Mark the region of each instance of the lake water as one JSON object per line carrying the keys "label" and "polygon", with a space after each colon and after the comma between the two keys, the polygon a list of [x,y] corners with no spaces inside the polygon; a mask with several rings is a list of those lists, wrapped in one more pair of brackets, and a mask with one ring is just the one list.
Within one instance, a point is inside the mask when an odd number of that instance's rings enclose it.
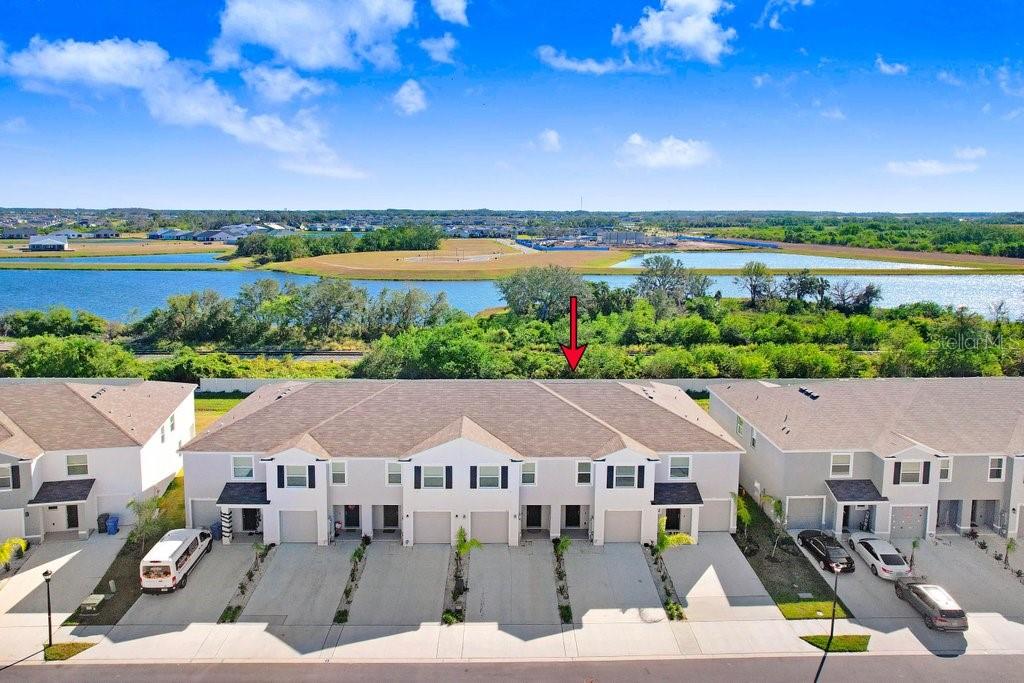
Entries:
{"label": "lake water", "polygon": [[759,261],[773,269],[816,269],[825,268],[893,270],[902,269],[941,269],[959,270],[964,268],[918,263],[895,262],[865,259],[833,257],[786,253],[772,250],[751,250],[745,251],[654,252],[635,256],[614,265],[613,268],[640,268],[644,259],[655,254],[672,256],[680,264],[689,268],[718,269],[737,269],[752,261]]}
{"label": "lake water", "polygon": [[70,264],[79,263],[130,264],[157,263],[190,264],[209,264],[225,263],[216,259],[221,253],[204,252],[202,253],[184,253],[160,254],[72,257],[22,257],[0,258],[0,263],[20,262],[25,263],[66,263]]}
{"label": "lake water", "polygon": [[[226,296],[234,296],[243,285],[265,278],[300,284],[315,281],[314,277],[283,274],[269,271],[102,271],[80,270],[0,270],[0,311],[20,309],[44,309],[57,304],[91,311],[109,319],[126,320],[133,314],[140,315],[164,304],[170,295],[212,289]],[[861,285],[872,281],[881,287],[883,307],[929,300],[945,305],[964,306],[988,316],[990,304],[1006,299],[1013,317],[1024,316],[1024,275],[965,275],[833,276],[831,281],[847,280]],[[355,280],[354,284],[376,294],[385,288],[402,289],[419,288],[432,295],[445,291],[451,305],[473,314],[487,308],[504,305],[492,281],[418,282]],[[712,292],[719,290],[726,296],[743,296],[743,292],[728,275],[713,277]],[[635,278],[630,275],[586,276],[587,280],[607,282],[616,287],[630,286]]]}

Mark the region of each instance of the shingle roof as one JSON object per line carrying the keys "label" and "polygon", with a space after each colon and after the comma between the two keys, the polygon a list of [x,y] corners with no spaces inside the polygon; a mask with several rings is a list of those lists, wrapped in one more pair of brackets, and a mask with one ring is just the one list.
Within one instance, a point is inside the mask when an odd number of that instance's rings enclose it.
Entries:
{"label": "shingle roof", "polygon": [[[515,457],[601,457],[629,446],[641,452],[734,452],[741,449],[705,415],[690,417],[646,397],[624,383],[609,381],[563,382],[452,380],[385,381],[347,380],[331,382],[291,382],[265,386],[183,448],[191,452],[277,452],[306,435],[326,452],[335,457],[391,457],[410,454],[461,436],[477,440]],[[679,392],[681,403],[692,402],[674,387],[663,387],[662,393]]]}
{"label": "shingle roof", "polygon": [[266,482],[226,482],[216,502],[217,505],[270,505],[268,500]]}
{"label": "shingle roof", "polygon": [[1009,377],[978,378],[872,379],[809,382],[803,386],[819,396],[815,399],[808,397],[796,386],[780,386],[764,382],[744,381],[713,384],[709,390],[783,450],[870,450],[884,456],[898,452],[919,443],[946,454],[999,454],[1012,455],[1024,453],[1024,378]]}
{"label": "shingle roof", "polygon": [[23,457],[36,457],[44,451],[90,448],[132,447],[144,444],[182,401],[195,389],[194,385],[173,383],[141,381],[126,385],[105,385],[65,382],[53,382],[4,385],[0,389],[0,451]]}
{"label": "shingle roof", "polygon": [[652,505],[702,505],[703,501],[697,483],[687,482],[674,482],[670,483],[655,483]]}
{"label": "shingle roof", "polygon": [[95,478],[82,479],[51,481],[43,482],[36,494],[28,503],[33,504],[56,504],[86,501],[95,482]]}
{"label": "shingle roof", "polygon": [[868,502],[885,502],[889,499],[882,496],[873,482],[867,479],[832,479],[825,482],[837,502],[853,503]]}

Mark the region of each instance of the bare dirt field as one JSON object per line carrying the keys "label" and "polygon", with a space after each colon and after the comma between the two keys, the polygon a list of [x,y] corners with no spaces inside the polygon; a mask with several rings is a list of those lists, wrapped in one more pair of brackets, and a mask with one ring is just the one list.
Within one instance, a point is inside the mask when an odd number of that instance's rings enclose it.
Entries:
{"label": "bare dirt field", "polygon": [[25,258],[30,257],[48,258],[63,257],[71,258],[89,256],[125,256],[188,253],[221,252],[231,252],[233,247],[219,243],[210,244],[191,241],[172,241],[150,240],[143,238],[118,239],[70,239],[71,250],[66,252],[52,251],[29,252],[27,248],[28,240],[0,240],[0,258],[11,257]]}

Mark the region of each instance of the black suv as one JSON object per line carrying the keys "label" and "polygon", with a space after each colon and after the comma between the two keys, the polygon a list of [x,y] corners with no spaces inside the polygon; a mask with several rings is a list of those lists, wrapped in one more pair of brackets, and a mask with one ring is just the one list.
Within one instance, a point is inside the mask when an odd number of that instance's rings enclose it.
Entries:
{"label": "black suv", "polygon": [[818,530],[805,530],[798,533],[798,539],[801,546],[805,547],[818,562],[822,569],[828,571],[838,571],[842,573],[847,573],[855,571],[854,560],[834,536]]}

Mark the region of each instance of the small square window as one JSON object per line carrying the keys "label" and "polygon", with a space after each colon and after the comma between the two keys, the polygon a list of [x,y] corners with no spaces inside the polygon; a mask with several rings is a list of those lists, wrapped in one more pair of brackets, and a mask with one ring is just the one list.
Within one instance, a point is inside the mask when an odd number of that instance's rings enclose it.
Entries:
{"label": "small square window", "polygon": [[690,478],[690,456],[676,456],[670,458],[670,471],[669,475],[671,479],[686,479]]}
{"label": "small square window", "polygon": [[308,483],[307,474],[307,467],[303,465],[285,465],[286,487],[293,488],[306,488]]}
{"label": "small square window", "polygon": [[334,485],[343,485],[347,484],[347,471],[346,462],[342,461],[332,461],[331,466],[331,483]]}
{"label": "small square window", "polygon": [[900,480],[900,484],[921,484],[921,479],[922,463],[917,461],[912,462],[903,462],[901,467]]}
{"label": "small square window", "polygon": [[88,475],[88,471],[87,456],[83,454],[79,455],[70,455],[66,456],[67,472],[68,476]]}
{"label": "small square window", "polygon": [[584,461],[580,462],[577,462],[576,481],[577,485],[590,485],[592,482],[592,463],[588,461]]}
{"label": "small square window", "polygon": [[993,457],[989,459],[988,477],[989,481],[1002,481],[1004,473],[1004,459],[1001,457]]}
{"label": "small square window", "polygon": [[387,463],[387,485],[401,485],[402,481],[402,467],[401,463]]}
{"label": "small square window", "polygon": [[831,457],[831,463],[830,476],[833,478],[847,478],[852,476],[852,453],[833,453]]}
{"label": "small square window", "polygon": [[478,469],[478,488],[482,488],[496,489],[500,487],[500,478],[501,470],[500,466],[480,466]]}
{"label": "small square window", "polygon": [[234,479],[250,479],[254,478],[254,473],[253,458],[249,456],[233,456],[232,461],[232,475]]}
{"label": "small square window", "polygon": [[522,468],[521,481],[522,485],[536,485],[536,463],[523,463]]}
{"label": "small square window", "polygon": [[952,459],[948,457],[939,460],[939,482],[947,482],[951,481],[951,471]]}
{"label": "small square window", "polygon": [[423,488],[444,488],[445,482],[445,474],[443,466],[424,466],[422,469],[422,484]]}
{"label": "small square window", "polygon": [[614,472],[614,480],[615,488],[636,488],[636,466],[627,466],[616,465]]}

